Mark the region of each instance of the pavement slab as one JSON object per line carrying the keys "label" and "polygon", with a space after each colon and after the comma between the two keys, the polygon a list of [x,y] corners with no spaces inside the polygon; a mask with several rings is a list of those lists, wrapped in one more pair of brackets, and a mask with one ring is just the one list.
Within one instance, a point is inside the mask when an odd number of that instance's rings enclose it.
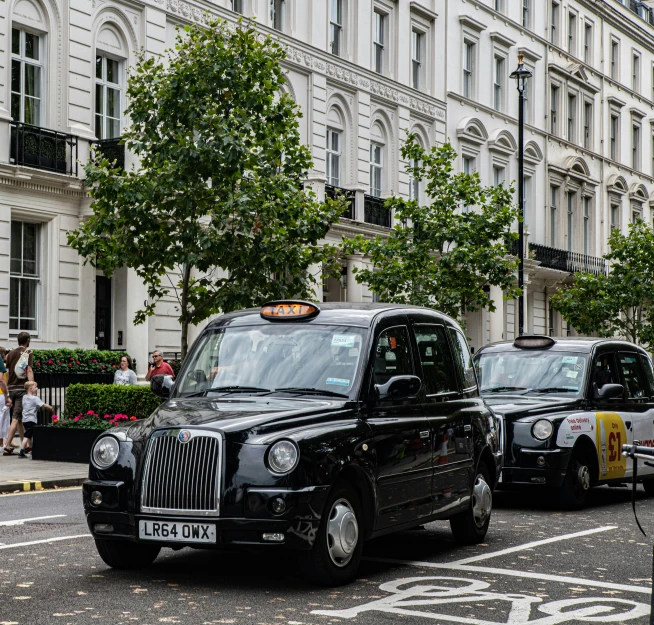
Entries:
{"label": "pavement slab", "polygon": [[19,458],[16,452],[10,456],[0,456],[0,493],[68,487],[81,485],[88,476],[88,465],[83,463],[70,463],[33,460],[29,458]]}

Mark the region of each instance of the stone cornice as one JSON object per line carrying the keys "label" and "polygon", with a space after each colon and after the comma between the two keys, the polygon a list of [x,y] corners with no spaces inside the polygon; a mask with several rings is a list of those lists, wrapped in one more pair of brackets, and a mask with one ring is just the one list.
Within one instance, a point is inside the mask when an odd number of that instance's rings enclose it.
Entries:
{"label": "stone cornice", "polygon": [[39,193],[52,194],[80,199],[87,197],[88,195],[83,182],[80,178],[58,174],[0,163],[0,186],[7,187]]}

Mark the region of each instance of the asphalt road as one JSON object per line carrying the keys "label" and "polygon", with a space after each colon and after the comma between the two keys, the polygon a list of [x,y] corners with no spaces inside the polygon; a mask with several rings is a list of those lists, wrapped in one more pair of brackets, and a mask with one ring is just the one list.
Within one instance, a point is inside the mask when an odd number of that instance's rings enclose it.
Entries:
{"label": "asphalt road", "polygon": [[654,500],[639,492],[639,517],[650,537],[640,535],[633,519],[628,489],[594,489],[589,506],[581,512],[562,512],[539,494],[496,492],[494,514],[485,544],[462,549],[454,544],[447,523],[431,523],[423,529],[400,533],[368,543],[358,581],[337,589],[317,588],[296,575],[292,558],[281,552],[262,554],[212,552],[187,549],[176,552],[165,549],[151,568],[136,573],[109,570],[97,555],[84,520],[79,489],[0,496],[0,625],[101,624],[112,625],[178,623],[193,625],[225,623],[298,625],[344,623],[375,625],[402,623],[495,625],[499,623],[553,625],[560,623],[649,623],[649,613],[654,527]]}

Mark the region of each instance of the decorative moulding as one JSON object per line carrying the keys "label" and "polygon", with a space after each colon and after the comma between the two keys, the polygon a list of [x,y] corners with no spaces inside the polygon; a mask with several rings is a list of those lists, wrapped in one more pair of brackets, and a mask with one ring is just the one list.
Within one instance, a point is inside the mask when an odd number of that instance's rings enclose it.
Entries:
{"label": "decorative moulding", "polygon": [[542,55],[528,48],[522,46],[517,49],[517,53],[522,55],[525,59],[534,63],[542,59]]}
{"label": "decorative moulding", "polygon": [[491,32],[490,37],[493,42],[504,47],[509,48],[515,45],[516,41],[499,32]]}
{"label": "decorative moulding", "polygon": [[416,1],[412,0],[410,3],[410,8],[411,12],[415,13],[426,19],[430,21],[434,21],[438,18],[438,14],[425,7]]}
{"label": "decorative moulding", "polygon": [[607,96],[607,101],[611,106],[619,108],[623,108],[626,104],[627,103],[614,96]]}
{"label": "decorative moulding", "polygon": [[460,23],[465,26],[477,32],[481,32],[487,28],[487,26],[481,22],[471,17],[466,15],[459,16]]}

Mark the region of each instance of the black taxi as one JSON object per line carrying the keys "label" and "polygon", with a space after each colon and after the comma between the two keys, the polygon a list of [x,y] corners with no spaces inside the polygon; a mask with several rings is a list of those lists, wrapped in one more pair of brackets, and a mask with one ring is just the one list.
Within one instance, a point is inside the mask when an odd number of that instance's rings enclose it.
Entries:
{"label": "black taxi", "polygon": [[[506,341],[484,346],[474,357],[482,396],[501,421],[503,448],[501,486],[520,485],[545,486],[557,489],[562,506],[575,509],[583,507],[589,489],[596,485],[619,485],[632,480],[632,460],[622,455],[622,445],[639,441],[643,445],[654,445],[654,375],[650,358],[643,349],[627,341],[599,338],[553,338],[546,336],[522,336],[512,342]],[[648,493],[654,493],[654,467],[641,466],[637,476]]]}
{"label": "black taxi", "polygon": [[284,548],[297,551],[302,570],[317,583],[336,584],[350,581],[356,573],[365,540],[439,519],[449,519],[454,537],[463,544],[483,541],[491,517],[492,493],[500,472],[499,435],[495,419],[480,397],[469,349],[460,327],[450,318],[428,309],[384,304],[319,304],[283,301],[224,315],[209,324],[194,344],[174,384],[163,376],[155,376],[152,389],[167,399],[149,418],[104,433],[93,446],[89,477],[82,488],[87,521],[103,561],[114,568],[136,568],[152,563],[162,548]]}

